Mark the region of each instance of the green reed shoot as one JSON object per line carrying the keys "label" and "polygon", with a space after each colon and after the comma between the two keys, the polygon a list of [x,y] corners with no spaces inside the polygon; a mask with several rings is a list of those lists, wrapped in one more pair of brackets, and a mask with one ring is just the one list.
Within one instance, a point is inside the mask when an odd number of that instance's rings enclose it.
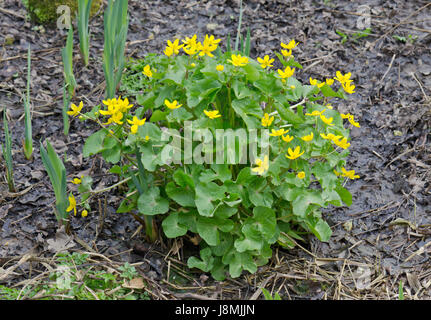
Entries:
{"label": "green reed shoot", "polygon": [[8,127],[8,122],[6,116],[6,109],[4,109],[3,114],[3,120],[5,136],[5,145],[2,144],[2,154],[4,159],[6,163],[6,178],[8,183],[8,187],[10,192],[16,192],[15,188],[13,174],[12,158],[11,147],[11,138]]}
{"label": "green reed shoot", "polygon": [[44,165],[49,177],[54,190],[55,195],[56,199],[56,217],[59,222],[67,226],[68,220],[68,214],[66,210],[68,206],[68,201],[66,178],[66,172],[65,167],[62,161],[55,152],[51,145],[47,140],[47,149],[44,148],[42,142],[40,144],[40,150],[42,161]]}
{"label": "green reed shoot", "polygon": [[124,67],[125,55],[124,57],[125,44],[127,36],[129,19],[127,14],[128,0],[109,0],[108,6],[105,11],[104,16],[104,40],[103,67],[106,82],[107,98],[114,98],[117,87],[121,80],[122,74]]}
{"label": "green reed shoot", "polygon": [[33,149],[32,130],[31,118],[30,103],[30,93],[31,71],[31,49],[29,44],[28,50],[27,61],[27,83],[26,94],[24,97],[25,124],[25,130],[24,151],[25,157],[29,160],[32,156]]}
{"label": "green reed shoot", "polygon": [[235,51],[238,51],[239,47],[240,39],[241,28],[243,12],[243,7],[242,5],[243,1],[241,0],[240,3],[240,10],[238,26],[236,38],[235,45]]}
{"label": "green reed shoot", "polygon": [[63,104],[62,113],[64,130],[63,131],[66,136],[68,135],[70,125],[69,121],[69,117],[67,113],[68,109],[69,111],[69,107],[71,100],[70,95],[69,95],[66,87],[67,87],[66,83],[63,88]]}
{"label": "green reed shoot", "polygon": [[90,42],[89,27],[89,19],[92,2],[92,0],[78,0],[78,10],[77,21],[81,52],[84,62],[85,66],[87,66],[89,62],[89,46]]}
{"label": "green reed shoot", "polygon": [[66,45],[66,46],[61,50],[63,63],[65,80],[67,85],[68,91],[70,96],[73,96],[74,94],[75,89],[77,85],[73,72],[73,30],[72,26],[69,30],[67,38]]}
{"label": "green reed shoot", "polygon": [[[136,148],[135,152],[138,166],[138,176],[137,178],[134,172],[131,176],[134,183],[140,195],[144,194],[148,188],[147,179],[144,167],[142,161],[141,153]],[[155,227],[153,217],[148,215],[144,215],[145,228],[145,232],[147,237],[150,242],[155,242],[157,239],[158,233],[157,235],[157,230]]]}

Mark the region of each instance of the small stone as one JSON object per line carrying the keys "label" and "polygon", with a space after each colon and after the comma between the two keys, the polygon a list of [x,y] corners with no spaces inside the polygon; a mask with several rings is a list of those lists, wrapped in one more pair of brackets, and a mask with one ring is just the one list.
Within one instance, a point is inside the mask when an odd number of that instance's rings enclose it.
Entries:
{"label": "small stone", "polygon": [[9,46],[13,44],[15,40],[15,37],[13,35],[9,34],[5,36],[4,42],[5,46]]}
{"label": "small stone", "polygon": [[352,230],[353,224],[351,220],[346,221],[344,224],[343,222],[343,227],[346,231],[350,232]]}

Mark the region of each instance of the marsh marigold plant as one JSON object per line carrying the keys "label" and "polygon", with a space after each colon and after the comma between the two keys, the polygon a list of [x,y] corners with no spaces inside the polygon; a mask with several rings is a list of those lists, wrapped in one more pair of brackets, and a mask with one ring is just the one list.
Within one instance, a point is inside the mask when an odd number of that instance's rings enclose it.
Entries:
{"label": "marsh marigold plant", "polygon": [[[196,246],[199,241],[200,255],[188,257],[188,267],[210,272],[217,281],[227,276],[238,277],[244,270],[253,273],[271,258],[273,245],[291,248],[306,233],[311,233],[322,241],[328,241],[332,231],[319,210],[331,206],[351,205],[352,197],[345,185],[349,180],[361,178],[346,162],[351,142],[349,132],[352,127],[361,127],[353,114],[339,114],[336,106],[355,90],[351,74],[338,71],[331,77],[312,77],[308,74],[301,75],[310,81],[303,83],[296,78],[303,70],[292,54],[300,43],[287,38],[276,51],[254,58],[239,51],[222,52],[222,42],[211,35],[206,35],[202,40],[194,35],[181,39],[168,39],[162,53],[148,55],[143,59],[130,62],[123,77],[121,90],[126,98],[120,97],[104,101],[86,113],[74,105],[69,115],[98,123],[101,128],[86,140],[83,153],[86,157],[100,153],[105,161],[113,165],[111,171],[119,176],[119,185],[127,188],[117,213],[132,213],[145,223],[146,236],[154,241],[158,237],[157,230],[162,230],[167,239],[188,235]],[[229,142],[224,137],[216,142],[217,132],[239,133]],[[72,204],[69,210],[75,210],[82,203]],[[239,136],[240,129],[247,134]]]}

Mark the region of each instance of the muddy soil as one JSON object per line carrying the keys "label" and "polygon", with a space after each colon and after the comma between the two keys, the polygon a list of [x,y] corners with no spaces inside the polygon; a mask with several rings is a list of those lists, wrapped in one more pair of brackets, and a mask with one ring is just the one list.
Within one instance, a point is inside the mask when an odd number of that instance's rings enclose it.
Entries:
{"label": "muddy soil", "polygon": [[[324,213],[333,230],[333,236],[328,243],[322,243],[311,236],[293,250],[275,249],[271,264],[263,267],[254,275],[245,274],[240,278],[210,286],[211,280],[200,273],[192,273],[180,263],[186,261],[182,248],[175,255],[175,261],[190,277],[182,285],[161,281],[166,278],[168,256],[172,256],[172,242],[160,241],[153,245],[146,243],[139,223],[131,215],[114,213],[122,194],[116,190],[96,197],[92,203],[93,213],[86,218],[72,217],[73,246],[69,250],[89,250],[129,262],[146,261],[141,267],[147,275],[156,281],[174,298],[183,285],[196,294],[227,299],[261,298],[258,288],[263,286],[272,291],[278,291],[284,299],[397,299],[400,279],[404,284],[406,298],[428,300],[431,296],[430,246],[431,224],[431,134],[431,3],[426,1],[382,0],[347,1],[339,0],[311,1],[251,0],[245,2],[242,31],[250,28],[252,36],[251,56],[255,58],[279,50],[279,44],[293,38],[300,42],[295,58],[305,67],[296,75],[305,82],[310,78],[332,77],[336,71],[351,72],[357,90],[348,101],[334,101],[333,106],[343,113],[351,112],[362,126],[353,129],[348,166],[355,169],[362,178],[346,183],[353,196],[353,206],[326,209]],[[59,249],[47,240],[55,238],[57,223],[53,214],[54,194],[40,157],[39,141],[49,140],[59,154],[67,154],[66,168],[69,179],[92,173],[95,189],[110,186],[117,181],[100,158],[82,159],[83,142],[94,130],[91,124],[72,120],[69,135],[64,137],[61,117],[63,77],[60,49],[65,45],[66,31],[32,24],[27,18],[21,1],[3,0],[0,4],[0,111],[7,112],[13,139],[13,154],[17,194],[8,194],[6,181],[0,180],[0,267],[6,268],[10,257],[18,257],[30,252],[41,257],[50,257]],[[224,41],[228,33],[236,35],[239,1],[227,0],[201,1],[135,1],[129,0],[130,23],[126,53],[130,58],[140,58],[151,52],[162,52],[166,40],[196,34],[201,38],[206,34],[213,34]],[[103,99],[104,79],[101,58],[103,47],[103,15],[101,11],[91,22],[91,61],[88,67],[82,66],[76,34],[75,39],[75,76],[79,84],[74,102],[83,101],[88,110]],[[28,45],[32,48],[32,86],[34,159],[26,161],[21,148],[24,131],[22,95],[25,91],[27,66],[26,56]],[[2,283],[11,285],[29,276],[30,263],[24,263]],[[105,217],[102,224],[98,209],[106,204]],[[367,27],[371,29],[369,34],[357,33]],[[4,163],[0,161],[0,172],[4,172]]]}

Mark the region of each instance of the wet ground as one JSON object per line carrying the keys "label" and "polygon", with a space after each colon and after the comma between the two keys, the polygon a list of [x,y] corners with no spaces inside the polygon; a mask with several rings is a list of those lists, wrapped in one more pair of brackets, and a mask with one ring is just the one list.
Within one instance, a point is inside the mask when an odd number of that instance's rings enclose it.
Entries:
{"label": "wet ground", "polygon": [[[348,101],[336,101],[332,104],[341,112],[354,114],[362,126],[352,130],[351,153],[348,159],[349,166],[357,171],[361,179],[348,182],[347,187],[353,194],[353,206],[325,209],[325,216],[332,226],[333,236],[328,243],[321,243],[312,236],[293,250],[275,249],[271,264],[263,267],[254,275],[248,275],[216,285],[199,273],[191,273],[180,263],[186,261],[182,250],[172,250],[172,242],[161,241],[153,245],[146,244],[138,223],[131,215],[114,213],[122,195],[116,191],[101,195],[92,202],[93,212],[88,218],[72,217],[73,245],[69,250],[89,250],[124,261],[144,261],[143,272],[157,283],[174,299],[179,288],[194,293],[196,298],[207,296],[235,299],[258,298],[260,285],[279,293],[285,299],[397,299],[400,279],[404,284],[406,298],[427,299],[431,297],[430,245],[431,225],[431,134],[431,3],[426,1],[334,1],[277,1],[255,0],[244,2],[243,30],[249,27],[252,35],[252,58],[279,50],[279,44],[293,38],[300,42],[295,58],[305,67],[297,74],[300,79],[331,77],[336,71],[351,72],[357,90]],[[95,129],[89,124],[72,121],[69,136],[64,136],[61,117],[63,79],[60,49],[65,45],[65,31],[54,28],[41,28],[26,20],[26,12],[20,1],[2,0],[0,4],[0,111],[7,109],[13,140],[13,154],[17,194],[8,194],[6,181],[0,180],[0,271],[10,265],[13,258],[29,253],[41,257],[51,257],[63,243],[47,241],[55,237],[57,223],[52,212],[55,198],[39,155],[39,140],[49,139],[59,154],[67,154],[66,170],[70,178],[91,173],[95,181],[94,188],[102,188],[117,182],[99,158],[83,159],[81,154],[84,141]],[[128,57],[139,58],[150,52],[162,52],[167,39],[184,36],[212,34],[225,41],[228,33],[236,35],[239,1],[216,0],[207,1],[129,1],[130,21],[127,51]],[[104,90],[101,56],[103,48],[103,18],[100,14],[91,21],[91,61],[88,68],[83,67],[78,54],[80,46],[75,42],[75,75],[79,86],[74,103],[83,100],[87,108],[100,103]],[[34,159],[26,161],[21,148],[24,131],[22,94],[26,91],[26,54],[29,43],[32,49],[32,86]],[[165,281],[168,261],[175,263],[189,275],[182,284]],[[29,263],[24,263],[2,282],[10,286],[28,276]],[[357,33],[369,25],[372,31],[367,35]],[[0,172],[4,172],[4,163],[0,161]]]}

